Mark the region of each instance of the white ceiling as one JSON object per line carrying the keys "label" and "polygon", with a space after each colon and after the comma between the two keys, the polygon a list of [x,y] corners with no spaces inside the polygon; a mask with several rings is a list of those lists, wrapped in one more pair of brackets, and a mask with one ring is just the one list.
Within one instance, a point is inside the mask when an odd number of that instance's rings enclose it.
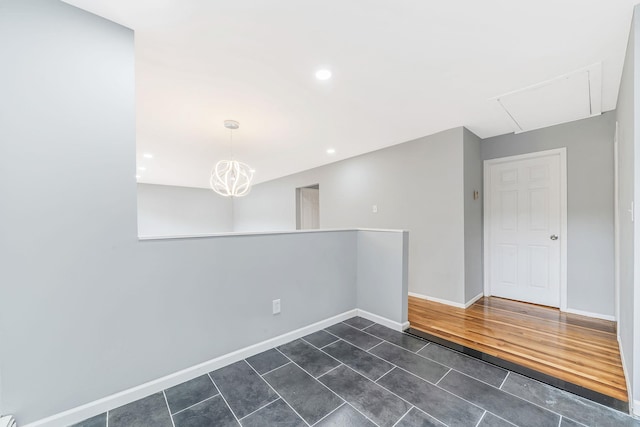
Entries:
{"label": "white ceiling", "polygon": [[[223,119],[237,119],[242,126],[234,134],[234,156],[256,168],[256,183],[463,125],[483,138],[513,131],[513,125],[492,103],[491,98],[554,78],[595,63],[602,62],[602,111],[615,108],[634,0],[348,0],[66,0],[67,2],[136,30],[137,141],[139,166],[145,167],[139,182],[207,187],[212,164],[229,155],[228,132],[223,126]],[[333,78],[324,82],[316,80],[313,73],[322,66],[332,69]],[[141,157],[145,151],[155,155],[152,160]],[[325,153],[330,146],[337,151],[333,156]]]}

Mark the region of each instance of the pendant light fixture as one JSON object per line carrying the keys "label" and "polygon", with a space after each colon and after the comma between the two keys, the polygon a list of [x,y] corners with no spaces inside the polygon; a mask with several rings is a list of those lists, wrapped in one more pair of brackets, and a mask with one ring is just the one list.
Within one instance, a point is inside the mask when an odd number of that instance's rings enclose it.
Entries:
{"label": "pendant light fixture", "polygon": [[224,127],[230,130],[231,160],[221,160],[217,162],[212,172],[210,179],[210,187],[218,194],[225,197],[242,197],[249,193],[254,172],[252,168],[245,163],[239,162],[233,159],[233,130],[239,129],[239,122],[232,120],[224,120]]}

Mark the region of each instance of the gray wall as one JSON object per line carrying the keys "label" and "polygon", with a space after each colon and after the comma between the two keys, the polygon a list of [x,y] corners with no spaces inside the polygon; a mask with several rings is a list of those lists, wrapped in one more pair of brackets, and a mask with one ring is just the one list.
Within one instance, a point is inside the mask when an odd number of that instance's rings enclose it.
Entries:
{"label": "gray wall", "polygon": [[[634,17],[631,27],[617,105],[618,135],[619,188],[618,192],[620,248],[619,258],[620,262],[619,317],[618,333],[620,338],[624,360],[628,374],[633,383],[634,370],[639,370],[634,362],[634,357],[639,357],[634,351],[634,296],[634,262],[634,224],[628,211],[634,199],[634,181],[635,177],[634,148],[637,144],[636,128],[640,122],[638,115],[640,111],[636,111],[639,76],[640,68],[636,65],[640,57],[638,53],[640,30],[639,10],[637,6],[634,11]],[[634,388],[636,393],[640,393],[640,384],[636,384]]]}
{"label": "gray wall", "polygon": [[[189,239],[138,241],[136,216],[134,70],[133,32],[56,0],[6,0],[0,3],[0,60],[11,67],[0,67],[0,191],[3,206],[0,210],[0,302],[0,330],[1,412],[16,414],[21,425],[132,387],[357,307],[358,232],[352,231]],[[282,298],[282,315],[271,316],[271,300]],[[373,269],[384,263],[373,254],[367,259]],[[402,276],[389,285],[402,289]]]}
{"label": "gray wall", "polygon": [[233,199],[220,196],[210,190],[205,189],[147,184],[138,184],[137,189],[138,217],[138,230],[139,236],[167,236],[208,234],[233,231]]}
{"label": "gray wall", "polygon": [[[358,235],[357,304],[358,308],[370,312],[399,323],[405,323],[408,318],[408,267],[407,258],[398,255],[408,252],[408,232],[398,233],[393,233],[373,231],[360,231]],[[398,277],[402,277],[402,292],[398,291],[397,287],[388,284],[397,282]]]}
{"label": "gray wall", "polygon": [[481,155],[484,160],[563,147],[567,147],[568,194],[568,308],[606,315],[614,315],[614,220],[613,207],[614,177],[613,144],[615,128],[615,112],[608,112],[600,116],[519,134],[510,134],[482,140]]}
{"label": "gray wall", "polygon": [[[469,301],[483,292],[483,221],[482,197],[483,173],[481,155],[481,139],[465,128],[463,135],[463,157],[464,188],[463,192],[464,208],[464,241],[465,283],[465,302]],[[479,197],[475,201],[473,197],[474,191],[478,191]]]}
{"label": "gray wall", "polygon": [[[465,303],[465,264],[463,182],[463,128],[456,128],[408,142],[254,186],[250,196],[234,201],[234,225],[237,232],[268,229],[295,229],[295,188],[316,184],[320,184],[320,228],[387,228],[409,230],[411,236],[409,246],[409,291],[458,303]],[[373,204],[378,205],[378,213],[372,213]]]}

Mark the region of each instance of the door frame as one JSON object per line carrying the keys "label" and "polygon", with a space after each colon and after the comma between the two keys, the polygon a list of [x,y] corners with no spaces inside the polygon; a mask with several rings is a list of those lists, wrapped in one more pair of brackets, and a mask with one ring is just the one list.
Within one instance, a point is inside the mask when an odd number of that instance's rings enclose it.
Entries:
{"label": "door frame", "polygon": [[567,311],[567,243],[568,239],[567,226],[567,164],[566,147],[492,159],[484,160],[483,165],[483,189],[484,193],[483,210],[484,217],[483,230],[484,290],[484,296],[491,296],[490,278],[490,233],[491,215],[490,210],[491,203],[490,178],[489,167],[496,164],[505,163],[522,160],[558,155],[560,162],[560,269],[560,311]]}

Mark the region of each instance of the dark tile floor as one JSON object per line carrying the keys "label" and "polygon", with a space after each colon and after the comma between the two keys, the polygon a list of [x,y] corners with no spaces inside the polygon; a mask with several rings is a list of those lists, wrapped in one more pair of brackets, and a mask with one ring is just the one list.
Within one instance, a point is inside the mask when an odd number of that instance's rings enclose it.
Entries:
{"label": "dark tile floor", "polygon": [[77,427],[136,427],[281,426],[410,427],[445,426],[500,427],[504,426],[559,427],[587,426],[640,427],[640,422],[620,412],[443,347],[356,317],[228,366],[82,422]]}

